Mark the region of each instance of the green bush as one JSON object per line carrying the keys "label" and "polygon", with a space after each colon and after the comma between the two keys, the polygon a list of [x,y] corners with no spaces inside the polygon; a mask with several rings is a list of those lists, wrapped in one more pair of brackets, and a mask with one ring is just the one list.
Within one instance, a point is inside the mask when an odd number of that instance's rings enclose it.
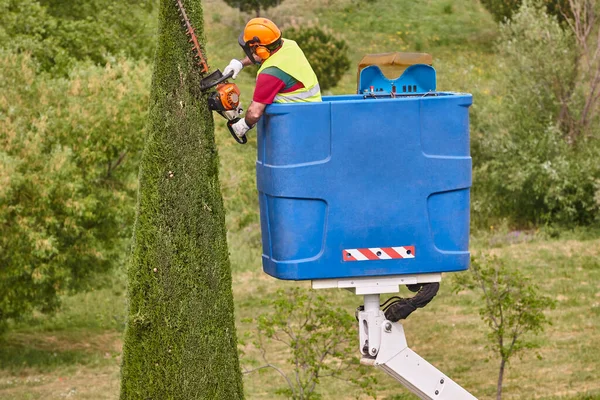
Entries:
{"label": "green bush", "polygon": [[516,12],[521,5],[522,0],[481,0],[482,5],[491,13],[495,20],[501,22],[507,19],[511,18],[513,13]]}
{"label": "green bush", "polygon": [[49,312],[57,307],[60,293],[92,286],[97,274],[119,264],[131,233],[138,154],[142,148],[144,120],[148,95],[149,68],[146,64],[123,61],[105,67],[83,66],[74,69],[68,78],[53,78],[37,72],[38,67],[29,56],[0,51],[0,177],[0,330],[8,318],[24,318],[34,310]]}
{"label": "green bush", "polygon": [[[323,378],[333,378],[354,386],[356,398],[364,398],[363,394],[376,400],[377,379],[369,374],[367,367],[361,365],[356,350],[356,319],[344,309],[335,306],[327,297],[313,290],[307,291],[298,287],[280,290],[266,301],[261,309],[268,310],[259,314],[257,318],[246,320],[256,324],[255,333],[247,335],[253,339],[254,346],[262,355],[261,366],[250,369],[247,373],[270,368],[279,373],[286,385],[276,391],[291,400],[312,400],[321,399],[318,386]],[[270,358],[277,360],[287,359],[288,368],[283,367],[282,362],[270,362]],[[278,350],[276,354],[268,354],[276,345]],[[256,365],[257,360],[241,359]]]}
{"label": "green bush", "polygon": [[489,349],[501,360],[498,374],[496,399],[501,399],[505,372],[510,360],[516,355],[520,355],[524,350],[538,347],[530,336],[540,334],[551,321],[544,313],[555,307],[555,301],[549,296],[544,295],[536,285],[531,283],[529,278],[521,273],[519,268],[511,268],[507,266],[508,262],[493,255],[484,254],[478,258],[473,257],[469,272],[453,276],[454,283],[453,292],[458,293],[464,290],[474,290],[480,293],[479,314],[484,322],[488,327],[487,337],[489,342]]}
{"label": "green bush", "polygon": [[343,39],[337,39],[327,31],[317,27],[310,27],[306,28],[293,28],[285,29],[283,33],[284,37],[296,41],[305,54],[317,76],[322,91],[326,90],[336,86],[343,74],[347,71],[350,66],[350,61],[348,57],[348,47],[346,43]]}
{"label": "green bush", "polygon": [[236,8],[243,12],[252,12],[256,17],[260,17],[261,10],[265,11],[270,8],[278,6],[284,0],[224,0],[226,4],[233,8]]}
{"label": "green bush", "polygon": [[506,219],[517,225],[545,224],[586,225],[596,223],[600,217],[597,183],[600,178],[600,139],[598,135],[572,140],[569,130],[562,126],[561,119],[565,110],[576,113],[579,106],[576,96],[582,85],[577,75],[576,47],[571,34],[561,28],[557,19],[547,14],[544,9],[527,3],[514,15],[512,20],[502,27],[499,48],[502,64],[498,64],[495,80],[498,86],[496,98],[482,97],[473,119],[474,197],[473,208],[480,225],[488,225],[490,217]]}
{"label": "green bush", "polygon": [[29,52],[37,62],[42,70],[66,75],[76,61],[88,60],[101,66],[123,54],[129,57],[138,59],[142,58],[147,59],[152,55],[154,41],[150,40],[155,31],[154,12],[154,1],[125,0],[121,1],[103,0],[69,1],[55,0],[0,0],[0,47],[19,52]]}
{"label": "green bush", "polygon": [[[490,12],[496,21],[501,22],[511,19],[513,15],[518,11],[524,0],[481,0],[482,5]],[[568,13],[569,5],[569,0],[539,0],[539,4],[546,6],[548,13],[557,17],[562,21],[564,19],[563,14],[564,12]]]}
{"label": "green bush", "polygon": [[482,222],[487,221],[490,217],[507,218],[517,225],[524,226],[535,224],[558,224],[568,226],[596,224],[600,213],[597,182],[600,177],[600,167],[597,161],[600,157],[600,146],[596,143],[586,143],[577,148],[571,148],[564,144],[553,128],[544,133],[547,137],[544,143],[535,141],[529,146],[512,145],[507,142],[503,148],[504,153],[474,170],[474,207],[477,217]]}

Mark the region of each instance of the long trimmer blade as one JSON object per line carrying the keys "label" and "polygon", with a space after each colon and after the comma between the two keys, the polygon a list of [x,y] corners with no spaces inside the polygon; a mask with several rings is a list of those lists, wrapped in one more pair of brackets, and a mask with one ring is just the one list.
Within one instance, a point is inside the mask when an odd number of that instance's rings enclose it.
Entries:
{"label": "long trimmer blade", "polygon": [[184,7],[182,0],[175,0],[183,26],[186,29],[185,34],[190,37],[189,42],[193,44],[191,49],[194,53],[194,57],[198,60],[198,65],[201,65],[201,73],[207,73],[209,69],[204,56],[201,48],[196,36],[195,31],[190,22]]}

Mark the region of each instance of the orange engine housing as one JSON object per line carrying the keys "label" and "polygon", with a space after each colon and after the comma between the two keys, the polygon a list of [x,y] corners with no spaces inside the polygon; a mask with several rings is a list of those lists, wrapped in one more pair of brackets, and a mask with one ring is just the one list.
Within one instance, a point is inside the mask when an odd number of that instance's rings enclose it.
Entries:
{"label": "orange engine housing", "polygon": [[223,83],[217,85],[216,90],[222,109],[219,111],[225,111],[234,110],[238,107],[240,99],[240,91],[236,84],[230,83]]}

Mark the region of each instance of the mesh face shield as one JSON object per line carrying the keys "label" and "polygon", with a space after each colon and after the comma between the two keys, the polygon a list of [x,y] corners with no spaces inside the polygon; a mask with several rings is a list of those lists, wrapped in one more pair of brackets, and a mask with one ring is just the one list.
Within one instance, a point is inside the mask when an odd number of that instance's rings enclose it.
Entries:
{"label": "mesh face shield", "polygon": [[247,57],[255,64],[260,65],[261,63],[260,61],[256,61],[253,49],[251,45],[257,43],[259,43],[259,39],[255,36],[252,40],[246,41],[248,42],[244,41],[244,32],[242,31],[239,36],[238,41],[239,44],[242,48]]}
{"label": "mesh face shield", "polygon": [[260,39],[255,36],[249,41],[244,41],[244,32],[242,31],[238,38],[238,42],[241,47],[248,58],[255,64],[260,65],[262,62],[262,60],[255,60],[255,47],[260,45],[266,47],[271,53],[277,49],[281,46],[282,42],[281,36],[272,43],[267,45],[261,45]]}

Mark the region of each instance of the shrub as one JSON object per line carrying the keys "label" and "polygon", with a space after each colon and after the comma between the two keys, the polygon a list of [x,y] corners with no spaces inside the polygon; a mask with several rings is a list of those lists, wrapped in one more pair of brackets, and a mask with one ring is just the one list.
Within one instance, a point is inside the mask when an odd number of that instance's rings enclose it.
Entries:
{"label": "shrub", "polygon": [[266,11],[270,8],[278,6],[284,0],[224,0],[226,4],[233,8],[237,8],[243,12],[253,12],[256,17],[260,17],[261,11],[262,10]]}
{"label": "shrub", "polygon": [[92,0],[67,2],[59,0],[0,0],[0,47],[19,52],[29,52],[39,64],[40,69],[64,75],[72,68],[76,61],[89,60],[98,65],[104,65],[123,53],[130,58],[149,58],[153,51],[153,41],[147,39],[154,35],[155,27],[154,18],[155,2],[131,0],[116,1],[110,0]]}
{"label": "shrub", "polygon": [[[490,12],[496,21],[501,22],[512,18],[513,14],[517,13],[523,2],[523,0],[481,0],[482,5]],[[539,0],[540,4],[545,5],[548,13],[557,17],[561,20],[563,20],[563,12],[568,11],[569,0]]]}
{"label": "shrub", "polygon": [[337,39],[331,34],[325,30],[318,27],[298,28],[294,28],[284,29],[283,36],[296,41],[303,51],[310,63],[318,78],[321,90],[326,90],[336,86],[343,74],[347,71],[350,66],[350,61],[348,57],[348,47],[346,43],[343,39]]}
{"label": "shrub", "polygon": [[544,134],[546,138],[533,138],[531,143],[511,143],[508,137],[501,147],[503,153],[474,170],[474,206],[479,218],[483,217],[508,218],[514,225],[523,226],[534,224],[558,224],[566,226],[589,225],[597,222],[600,211],[600,205],[594,197],[598,196],[595,182],[600,178],[600,167],[597,161],[600,157],[600,146],[596,143],[585,143],[573,149],[564,143],[555,129],[549,128]]}
{"label": "shrub", "polygon": [[536,344],[527,336],[541,333],[550,322],[543,312],[554,307],[556,303],[549,297],[541,294],[537,286],[529,283],[528,279],[516,269],[508,268],[505,261],[494,256],[484,256],[480,258],[474,258],[469,272],[454,275],[454,291],[458,292],[465,289],[478,291],[481,297],[479,313],[482,319],[489,329],[487,336],[490,344],[488,348],[500,358],[496,400],[500,400],[502,396],[503,383],[505,370],[509,361],[524,350],[534,348]]}
{"label": "shrub", "polygon": [[600,214],[600,207],[594,198],[596,191],[595,183],[600,177],[600,165],[597,161],[600,154],[600,138],[591,136],[579,136],[576,141],[564,119],[569,113],[576,114],[581,102],[577,102],[577,94],[583,84],[577,74],[576,47],[570,31],[563,30],[556,19],[528,1],[501,30],[499,49],[503,62],[497,69],[496,78],[499,96],[481,107],[486,112],[485,116],[477,115],[474,119],[474,129],[484,132],[473,136],[474,178],[474,208],[480,223],[490,218],[507,218],[516,225],[542,224],[587,225],[594,223]]}
{"label": "shrub", "polygon": [[75,68],[68,79],[55,79],[37,72],[37,66],[29,57],[0,50],[0,176],[0,329],[8,318],[25,318],[34,310],[49,312],[58,306],[59,295],[67,291],[82,289],[94,283],[94,277],[119,263],[130,235],[135,189],[132,179],[137,171],[137,160],[143,139],[143,122],[147,105],[149,68],[146,64],[123,61],[105,67],[85,66]]}
{"label": "shrub", "polygon": [[[286,291],[280,290],[264,302],[264,308],[271,311],[261,313],[254,321],[250,318],[247,322],[255,322],[257,328],[255,334],[249,334],[256,348],[262,355],[261,366],[245,370],[245,374],[268,368],[273,369],[282,377],[287,385],[277,391],[289,399],[298,400],[319,399],[318,386],[322,379],[328,377],[352,383],[358,391],[357,398],[362,394],[374,398],[378,398],[375,391],[376,379],[368,374],[368,369],[360,364],[356,352],[357,326],[355,318],[342,309],[333,305],[327,298],[313,290],[308,291],[295,287]],[[271,354],[267,352],[273,349],[275,344],[282,348],[292,371],[286,373],[283,366],[269,361]],[[275,357],[282,359],[281,350]]]}

